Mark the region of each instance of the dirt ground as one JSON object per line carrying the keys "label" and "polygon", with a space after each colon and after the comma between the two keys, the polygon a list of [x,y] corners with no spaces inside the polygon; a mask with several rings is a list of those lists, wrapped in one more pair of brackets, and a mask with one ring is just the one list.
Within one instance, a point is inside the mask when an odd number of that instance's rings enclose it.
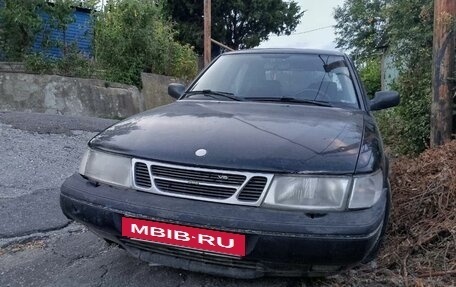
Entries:
{"label": "dirt ground", "polygon": [[436,149],[430,149],[415,158],[408,158],[404,157],[395,159],[391,167],[391,177],[393,207],[386,239],[375,265],[369,264],[335,277],[331,282],[327,282],[329,286],[418,286],[456,286],[456,140]]}

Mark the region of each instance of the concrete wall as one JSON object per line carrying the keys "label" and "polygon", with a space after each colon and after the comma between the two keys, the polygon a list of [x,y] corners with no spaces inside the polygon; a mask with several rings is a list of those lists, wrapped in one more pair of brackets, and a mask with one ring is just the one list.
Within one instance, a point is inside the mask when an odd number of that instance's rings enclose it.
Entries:
{"label": "concrete wall", "polygon": [[108,83],[102,80],[84,79],[65,77],[54,75],[40,75],[20,73],[14,73],[2,72],[0,75],[0,110],[7,111],[26,111],[56,114],[73,115],[92,116],[110,118],[124,118],[137,113],[144,111],[144,98],[136,87],[127,85]]}
{"label": "concrete wall", "polygon": [[143,88],[141,93],[136,87],[132,86],[92,79],[84,79],[51,75],[41,75],[18,72],[24,67],[5,62],[4,66],[0,65],[0,111],[25,111],[67,115],[91,116],[109,118],[124,118],[142,111],[175,102],[167,93],[167,88],[170,83],[186,83],[178,78],[146,73],[141,74]]}
{"label": "concrete wall", "polygon": [[170,83],[178,83],[187,84],[178,78],[160,75],[147,73],[142,73],[141,75],[143,88],[142,93],[144,97],[145,105],[145,109],[151,109],[159,106],[164,105],[171,103],[175,101],[173,98],[168,95],[167,88]]}
{"label": "concrete wall", "polygon": [[[0,71],[3,72],[26,72],[25,65],[24,63],[20,62],[0,62]],[[1,3],[1,0],[0,1]]]}

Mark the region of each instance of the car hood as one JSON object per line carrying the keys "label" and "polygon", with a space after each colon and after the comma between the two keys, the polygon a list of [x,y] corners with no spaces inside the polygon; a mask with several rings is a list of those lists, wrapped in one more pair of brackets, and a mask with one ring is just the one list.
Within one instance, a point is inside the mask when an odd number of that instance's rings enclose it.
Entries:
{"label": "car hood", "polygon": [[[184,100],[139,114],[116,124],[93,138],[88,145],[92,148],[122,154],[139,158],[184,165],[225,169],[282,173],[311,173],[352,174],[355,169],[363,133],[363,112],[332,108],[306,105],[248,102],[228,102]],[[201,148],[207,151],[206,156],[197,156],[195,152]]]}

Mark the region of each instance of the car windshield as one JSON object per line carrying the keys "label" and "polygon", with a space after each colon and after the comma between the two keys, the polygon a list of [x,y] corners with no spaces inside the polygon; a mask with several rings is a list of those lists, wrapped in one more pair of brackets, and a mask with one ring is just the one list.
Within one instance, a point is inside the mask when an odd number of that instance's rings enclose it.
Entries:
{"label": "car windshield", "polygon": [[248,53],[244,54],[227,54],[220,57],[197,81],[191,88],[187,94],[188,98],[227,100],[286,102],[309,104],[325,104],[335,106],[359,107],[351,75],[344,57],[340,56],[311,54],[293,54]]}

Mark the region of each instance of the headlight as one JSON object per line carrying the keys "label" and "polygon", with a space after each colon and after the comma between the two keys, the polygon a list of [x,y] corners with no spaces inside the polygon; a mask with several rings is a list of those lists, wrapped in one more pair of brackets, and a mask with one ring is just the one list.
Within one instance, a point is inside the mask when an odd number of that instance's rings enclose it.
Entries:
{"label": "headlight", "polygon": [[276,176],[273,181],[263,204],[265,206],[292,209],[317,210],[336,210],[342,208],[346,198],[350,184],[350,178],[309,177],[303,176]]}
{"label": "headlight", "polygon": [[349,204],[349,208],[352,209],[368,208],[373,206],[379,199],[383,190],[383,174],[381,170],[377,172],[366,176],[358,177],[354,178],[353,190],[350,199]]}
{"label": "headlight", "polygon": [[88,149],[84,155],[80,166],[79,173],[91,179],[109,184],[117,185],[125,187],[131,187],[132,183],[131,168],[131,158]]}

